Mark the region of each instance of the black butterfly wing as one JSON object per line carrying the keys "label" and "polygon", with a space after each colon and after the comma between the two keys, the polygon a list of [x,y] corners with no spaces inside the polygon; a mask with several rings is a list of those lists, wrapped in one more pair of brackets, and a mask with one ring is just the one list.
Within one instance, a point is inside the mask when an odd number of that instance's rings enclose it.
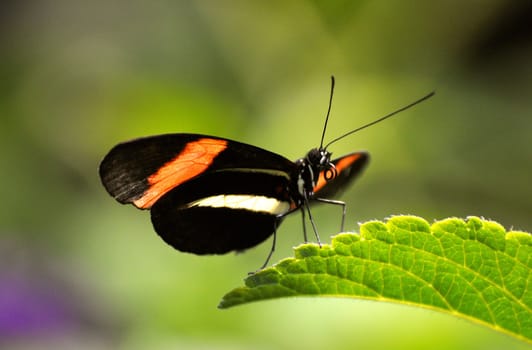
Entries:
{"label": "black butterfly wing", "polygon": [[214,173],[210,172],[195,178],[171,190],[157,201],[151,208],[151,217],[154,228],[164,241],[178,250],[198,254],[222,254],[234,250],[239,251],[255,246],[269,237],[274,231],[278,222],[278,215],[286,213],[291,208],[291,201],[286,189],[290,180],[284,172],[237,171],[228,169]]}
{"label": "black butterfly wing", "polygon": [[173,189],[198,176],[227,169],[263,169],[275,172],[291,173],[294,163],[279,155],[254,146],[218,137],[194,134],[167,134],[142,138],[118,144],[105,156],[100,165],[99,171],[102,183],[109,193],[121,203],[131,203],[142,209],[148,209],[160,198]]}
{"label": "black butterfly wing", "polygon": [[360,175],[367,165],[369,160],[369,154],[365,152],[355,152],[331,161],[335,166],[337,171],[337,175],[333,180],[326,181],[323,172],[320,173],[318,181],[314,189],[314,198],[321,198],[332,199],[345,189]]}

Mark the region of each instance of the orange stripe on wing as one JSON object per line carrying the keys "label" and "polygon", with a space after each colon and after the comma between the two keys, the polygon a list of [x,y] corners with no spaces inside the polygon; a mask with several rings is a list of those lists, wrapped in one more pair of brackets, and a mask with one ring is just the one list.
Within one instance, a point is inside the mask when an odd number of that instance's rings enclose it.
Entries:
{"label": "orange stripe on wing", "polygon": [[[364,154],[360,153],[356,153],[349,156],[346,156],[342,158],[335,164],[336,170],[340,173],[353,164]],[[319,175],[318,181],[315,187],[314,188],[314,192],[316,192],[323,188],[326,185],[327,181],[324,176],[324,171],[322,171]]]}
{"label": "orange stripe on wing", "polygon": [[217,139],[204,138],[188,143],[183,151],[173,159],[161,166],[157,172],[153,174],[148,178],[149,188],[145,191],[141,197],[133,202],[136,207],[144,209],[150,208],[158,199],[172,189],[204,172],[212,163],[215,158],[224,150],[227,148],[228,141]]}

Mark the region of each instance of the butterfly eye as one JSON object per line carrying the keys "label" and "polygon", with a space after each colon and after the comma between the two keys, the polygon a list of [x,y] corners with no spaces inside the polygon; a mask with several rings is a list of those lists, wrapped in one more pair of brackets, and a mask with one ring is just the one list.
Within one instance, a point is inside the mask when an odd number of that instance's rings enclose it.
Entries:
{"label": "butterfly eye", "polygon": [[326,181],[329,181],[335,178],[338,174],[338,172],[334,164],[330,163],[328,168],[324,171],[324,177]]}

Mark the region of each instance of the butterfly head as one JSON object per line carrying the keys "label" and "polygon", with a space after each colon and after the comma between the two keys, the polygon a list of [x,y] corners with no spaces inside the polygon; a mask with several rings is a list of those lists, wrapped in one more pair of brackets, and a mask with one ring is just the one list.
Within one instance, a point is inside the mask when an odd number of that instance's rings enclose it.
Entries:
{"label": "butterfly head", "polygon": [[314,173],[315,181],[317,181],[319,174],[323,172],[324,177],[328,181],[334,179],[337,175],[337,171],[335,165],[331,161],[332,153],[328,151],[324,148],[315,148],[307,153],[306,159],[308,166],[312,167]]}

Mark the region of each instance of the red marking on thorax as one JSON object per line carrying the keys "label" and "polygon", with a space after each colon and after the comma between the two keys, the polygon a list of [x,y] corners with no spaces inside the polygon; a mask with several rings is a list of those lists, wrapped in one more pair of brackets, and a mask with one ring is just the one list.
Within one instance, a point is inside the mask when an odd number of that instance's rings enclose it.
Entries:
{"label": "red marking on thorax", "polygon": [[133,204],[139,208],[145,209],[149,208],[162,196],[172,189],[204,172],[218,155],[227,148],[227,141],[218,139],[203,138],[187,144],[183,151],[174,158],[159,168],[159,170],[148,178],[149,187],[138,200],[133,201]]}

